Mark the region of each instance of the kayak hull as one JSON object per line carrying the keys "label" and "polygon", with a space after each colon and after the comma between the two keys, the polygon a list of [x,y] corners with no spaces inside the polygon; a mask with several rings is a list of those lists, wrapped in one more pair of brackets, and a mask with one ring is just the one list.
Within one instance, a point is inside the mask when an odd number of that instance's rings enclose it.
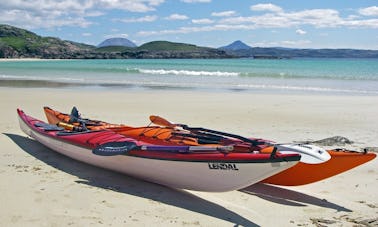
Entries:
{"label": "kayak hull", "polygon": [[294,166],[282,172],[268,178],[262,181],[264,183],[286,186],[298,186],[313,183],[318,181],[323,180],[336,175],[347,171],[374,159],[377,155],[374,153],[367,153],[357,152],[345,150],[327,150],[331,157],[328,161],[321,163],[316,164],[312,164],[301,162]]}
{"label": "kayak hull", "polygon": [[201,191],[216,192],[222,192],[240,189],[260,181],[268,177],[278,173],[297,164],[300,158],[300,155],[287,155],[279,154],[275,157],[271,157],[267,154],[239,153],[232,153],[226,154],[218,152],[206,153],[185,153],[187,154],[159,151],[132,151],[126,155],[104,156],[96,155],[92,153],[93,148],[110,140],[102,141],[99,139],[94,143],[88,143],[89,138],[101,138],[102,134],[119,141],[129,141],[126,137],[107,130],[101,131],[92,131],[85,133],[75,133],[67,135],[59,136],[59,133],[52,131],[47,132],[35,126],[35,122],[42,122],[29,116],[25,115],[23,111],[18,110],[20,126],[25,133],[46,146],[62,154],[82,162],[123,173],[149,181],[175,188]]}
{"label": "kayak hull", "polygon": [[[323,180],[352,169],[369,161],[376,157],[376,153],[364,153],[345,150],[340,151],[336,150],[319,150],[316,153],[316,149],[308,149],[307,154],[305,148],[312,145],[302,145],[303,149],[298,149],[298,146],[294,145],[294,149],[290,151],[287,146],[282,146],[278,145],[279,151],[284,151],[289,150],[289,152],[294,153],[299,152],[302,156],[300,162],[296,165],[288,169],[270,177],[262,181],[264,183],[286,186],[296,186],[308,184]],[[158,127],[142,127],[136,128],[123,125],[110,124],[99,120],[99,127],[106,128],[123,135],[127,135],[136,138],[141,138],[147,142],[157,144],[177,144],[177,141],[169,141],[165,140],[170,134],[171,129],[167,129]],[[55,124],[58,122],[63,121],[67,122],[71,119],[69,115],[45,107],[44,111],[49,122]],[[258,147],[257,150],[270,153],[273,149],[271,145],[270,147]],[[199,145],[195,143],[191,145]]]}

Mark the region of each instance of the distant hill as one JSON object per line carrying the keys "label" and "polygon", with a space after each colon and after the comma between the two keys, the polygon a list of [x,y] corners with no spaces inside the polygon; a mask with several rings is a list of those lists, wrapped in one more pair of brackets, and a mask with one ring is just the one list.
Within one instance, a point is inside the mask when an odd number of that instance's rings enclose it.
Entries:
{"label": "distant hill", "polygon": [[224,51],[213,48],[201,47],[189,44],[177,43],[162,41],[158,41],[147,43],[139,47],[117,46],[113,43],[112,46],[108,46],[97,48],[95,46],[72,42],[51,37],[41,37],[29,31],[12,26],[0,24],[0,58],[39,58],[74,59],[116,59],[139,58],[229,58],[234,56],[229,55]]}
{"label": "distant hill", "polygon": [[120,52],[133,51],[136,49],[132,47],[120,46],[104,46],[106,47],[102,47],[96,48],[96,52],[106,52],[110,53],[112,52],[116,53]]}
{"label": "distant hill", "polygon": [[225,51],[213,48],[204,47],[200,47],[195,45],[182,43],[178,43],[166,41],[153,41],[148,43],[147,43],[140,46],[136,49],[140,52],[139,53],[143,54],[144,58],[232,58],[235,56],[228,55]]}
{"label": "distant hill", "polygon": [[218,48],[227,52],[228,54],[240,57],[255,58],[265,58],[269,59],[282,58],[297,58],[304,57],[327,58],[378,58],[378,50],[368,50],[346,49],[299,49],[279,47],[250,47],[240,41],[236,41],[226,46]]}
{"label": "distant hill", "polygon": [[182,43],[178,43],[166,41],[152,41],[135,48],[116,46],[102,47],[95,50],[98,52],[105,53],[112,58],[116,58],[120,57],[125,58],[135,58],[158,59],[181,58],[231,58],[235,56],[227,55],[225,51],[213,48],[204,47],[200,47],[195,45]]}
{"label": "distant hill", "polygon": [[60,59],[116,59],[139,58],[159,59],[162,58],[236,58],[240,57],[255,58],[281,58],[304,57],[343,58],[378,58],[378,50],[333,49],[293,49],[277,47],[273,48],[268,48],[250,47],[240,41],[236,41],[227,46],[218,49],[206,47],[202,47],[190,44],[170,42],[168,41],[155,41],[144,44],[138,47],[122,46],[115,46],[114,42],[109,46],[97,47],[90,45],[64,40],[52,37],[42,37],[32,32],[12,26],[0,24],[0,58],[42,58],[49,59],[53,58]]}
{"label": "distant hill", "polygon": [[182,43],[178,43],[166,41],[153,41],[144,44],[139,47],[138,49],[142,50],[157,51],[198,51],[204,49],[209,49],[211,48],[207,48],[199,47],[195,45]]}
{"label": "distant hill", "polygon": [[218,48],[220,49],[230,51],[247,50],[249,50],[253,47],[251,47],[239,40],[238,40],[226,46]]}
{"label": "distant hill", "polygon": [[102,42],[97,46],[98,48],[112,46],[118,46],[129,47],[133,48],[138,46],[129,40],[125,38],[110,38],[108,39],[107,39]]}
{"label": "distant hill", "polygon": [[69,58],[76,57],[91,51],[95,48],[89,45],[77,43],[70,41],[64,41],[57,38],[49,37],[43,37],[36,35],[36,34],[26,30],[7,25],[0,25],[0,57],[3,58],[37,57],[40,58]]}

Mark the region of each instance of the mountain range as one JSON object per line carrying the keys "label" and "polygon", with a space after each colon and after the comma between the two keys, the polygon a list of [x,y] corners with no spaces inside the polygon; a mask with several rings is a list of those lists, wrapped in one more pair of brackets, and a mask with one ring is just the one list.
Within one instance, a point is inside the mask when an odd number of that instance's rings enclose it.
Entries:
{"label": "mountain range", "polygon": [[[228,54],[224,51],[215,48],[201,47],[192,44],[176,43],[165,41],[155,41],[144,44],[138,47],[120,46],[108,46],[106,45],[101,47],[68,41],[52,37],[42,37],[29,31],[8,25],[0,25],[0,58],[19,58],[70,59],[117,59],[140,58],[192,58],[232,58],[233,56]],[[124,40],[118,40],[122,43],[128,43]],[[114,43],[115,38],[110,44]]]}
{"label": "mountain range", "polygon": [[294,48],[272,47],[252,47],[247,45],[241,41],[236,41],[227,46],[218,48],[222,50],[231,55],[239,57],[256,58],[267,58],[271,59],[280,58],[299,58],[303,57],[324,58],[378,58],[378,50],[369,50],[347,49],[298,49]]}
{"label": "mountain range", "polygon": [[45,58],[49,59],[53,58],[62,59],[113,59],[142,58],[157,59],[168,58],[266,58],[270,59],[281,58],[311,57],[334,58],[378,58],[378,50],[335,49],[296,49],[277,47],[267,48],[255,47],[251,47],[239,40],[223,47],[217,48],[202,47],[190,44],[170,42],[168,41],[154,41],[138,46],[129,40],[124,38],[114,38],[108,39],[96,46],[64,40],[52,37],[42,37],[29,31],[8,25],[0,25],[0,58]]}

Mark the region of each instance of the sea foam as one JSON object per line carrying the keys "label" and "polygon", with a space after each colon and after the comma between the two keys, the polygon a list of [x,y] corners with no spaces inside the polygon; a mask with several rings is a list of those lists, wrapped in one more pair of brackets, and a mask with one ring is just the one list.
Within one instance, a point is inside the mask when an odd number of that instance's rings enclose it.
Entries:
{"label": "sea foam", "polygon": [[182,70],[174,70],[156,69],[139,69],[139,72],[147,74],[166,75],[176,75],[195,76],[213,76],[230,77],[234,77],[239,76],[239,73],[233,72],[210,71],[202,71]]}

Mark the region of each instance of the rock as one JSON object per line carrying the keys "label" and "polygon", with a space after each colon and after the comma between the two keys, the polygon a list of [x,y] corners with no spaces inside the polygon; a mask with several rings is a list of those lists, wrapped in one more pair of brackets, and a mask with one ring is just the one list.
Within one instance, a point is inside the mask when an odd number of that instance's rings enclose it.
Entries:
{"label": "rock", "polygon": [[339,136],[335,136],[333,137],[327,138],[320,140],[310,142],[310,143],[323,146],[335,146],[335,145],[339,146],[343,146],[349,144],[353,144],[353,141],[352,141],[345,137]]}

